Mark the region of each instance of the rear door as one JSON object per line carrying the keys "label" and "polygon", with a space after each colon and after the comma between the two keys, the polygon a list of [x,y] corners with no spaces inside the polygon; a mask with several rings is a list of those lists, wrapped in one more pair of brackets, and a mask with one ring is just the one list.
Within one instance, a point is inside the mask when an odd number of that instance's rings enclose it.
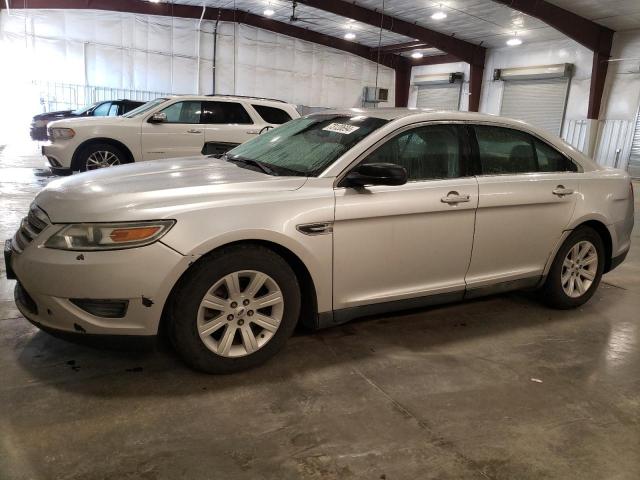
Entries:
{"label": "rear door", "polygon": [[147,120],[142,124],[141,145],[144,160],[192,156],[200,155],[204,141],[204,125],[201,120],[202,108],[202,101],[185,100],[174,103],[159,111],[166,115],[166,121],[162,123],[151,123]]}
{"label": "rear door", "polygon": [[475,147],[482,174],[478,176],[479,196],[472,257],[466,279],[469,289],[506,281],[527,279],[533,282],[540,276],[549,257],[571,219],[579,189],[579,174],[575,163],[543,141],[525,132],[495,125],[475,125],[470,128],[471,137],[476,139]]}
{"label": "rear door", "polygon": [[217,100],[203,102],[204,149],[203,153],[209,154],[214,153],[222,153],[258,135],[260,128],[242,104],[238,102]]}

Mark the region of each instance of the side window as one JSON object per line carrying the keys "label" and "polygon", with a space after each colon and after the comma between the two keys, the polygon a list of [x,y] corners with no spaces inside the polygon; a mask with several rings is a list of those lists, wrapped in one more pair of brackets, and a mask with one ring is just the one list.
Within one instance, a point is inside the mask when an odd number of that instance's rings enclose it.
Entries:
{"label": "side window", "polygon": [[111,109],[112,103],[110,102],[105,102],[96,107],[93,112],[93,116],[105,116],[109,115],[110,107]]}
{"label": "side window", "polygon": [[232,102],[224,102],[211,101],[207,102],[203,102],[203,123],[212,124],[253,124],[251,118],[245,109],[240,103]]}
{"label": "side window", "polygon": [[532,172],[538,171],[533,144],[533,138],[524,132],[507,128],[481,125],[475,125],[475,130],[483,174],[512,174]]}
{"label": "side window", "polygon": [[534,140],[537,156],[539,171],[544,172],[577,172],[577,167],[573,162],[550,146],[543,142],[537,139]]}
{"label": "side window", "polygon": [[252,105],[253,107],[258,113],[266,123],[275,124],[281,124],[285,123],[290,120],[291,120],[291,116],[284,110],[278,108],[261,105]]}
{"label": "side window", "polygon": [[451,125],[430,125],[409,130],[400,134],[388,141],[366,158],[365,163],[393,163],[405,167],[410,181],[435,179],[454,178],[464,175],[461,169],[460,140],[458,127]]}
{"label": "side window", "polygon": [[167,119],[166,123],[200,124],[201,110],[201,101],[184,101],[175,103],[160,111],[166,114]]}
{"label": "side window", "polygon": [[118,114],[119,105],[115,103],[112,103],[110,107],[108,112],[108,116],[118,116],[119,112]]}

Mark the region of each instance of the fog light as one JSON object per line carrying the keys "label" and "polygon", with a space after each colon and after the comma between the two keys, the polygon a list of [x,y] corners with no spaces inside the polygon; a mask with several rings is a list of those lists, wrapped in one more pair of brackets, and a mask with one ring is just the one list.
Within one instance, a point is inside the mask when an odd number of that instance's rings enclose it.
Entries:
{"label": "fog light", "polygon": [[121,318],[125,316],[128,308],[129,300],[113,300],[91,299],[70,299],[71,303],[94,316],[106,318]]}

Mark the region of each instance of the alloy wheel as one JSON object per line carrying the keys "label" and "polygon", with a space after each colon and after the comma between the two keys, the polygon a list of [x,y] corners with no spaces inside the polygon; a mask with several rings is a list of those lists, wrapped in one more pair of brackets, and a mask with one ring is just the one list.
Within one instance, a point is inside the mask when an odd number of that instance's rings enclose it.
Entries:
{"label": "alloy wheel", "polygon": [[86,170],[93,170],[101,168],[105,168],[121,164],[120,163],[120,159],[113,152],[107,151],[95,151],[87,158],[86,163]]}
{"label": "alloy wheel", "polygon": [[232,272],[215,282],[202,298],[198,311],[197,328],[200,338],[208,349],[223,357],[239,357],[249,355],[260,349],[270,341],[280,326],[284,311],[284,300],[282,292],[275,280],[265,273],[251,270]]}
{"label": "alloy wheel", "polygon": [[577,298],[582,296],[588,291],[597,275],[598,261],[598,254],[595,246],[589,241],[584,240],[575,244],[568,252],[563,262],[561,274],[561,283],[565,294],[572,298]]}

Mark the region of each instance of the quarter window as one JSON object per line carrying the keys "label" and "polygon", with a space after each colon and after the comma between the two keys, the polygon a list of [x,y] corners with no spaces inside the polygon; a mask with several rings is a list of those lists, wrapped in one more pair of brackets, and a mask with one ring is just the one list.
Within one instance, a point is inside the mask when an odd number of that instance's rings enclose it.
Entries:
{"label": "quarter window", "polygon": [[200,123],[201,109],[201,102],[197,101],[186,101],[175,103],[160,111],[165,114],[167,118],[165,123],[172,123],[195,124]]}
{"label": "quarter window", "polygon": [[253,124],[251,118],[245,109],[241,104],[234,102],[225,102],[210,101],[206,102],[203,102],[203,123],[210,124]]}
{"label": "quarter window", "polygon": [[272,124],[282,124],[287,122],[287,121],[291,120],[291,116],[285,111],[279,108],[272,107],[261,105],[252,105],[265,122]]}
{"label": "quarter window", "polygon": [[417,128],[404,132],[388,141],[367,157],[365,163],[393,163],[404,167],[407,171],[408,179],[413,181],[422,180],[451,178],[462,177],[465,173],[461,171],[460,139],[457,127],[453,125],[431,125]]}
{"label": "quarter window", "polygon": [[538,164],[540,172],[564,172],[568,171],[573,172],[577,172],[577,167],[572,161],[550,146],[539,140],[535,139],[534,141],[536,150]]}

